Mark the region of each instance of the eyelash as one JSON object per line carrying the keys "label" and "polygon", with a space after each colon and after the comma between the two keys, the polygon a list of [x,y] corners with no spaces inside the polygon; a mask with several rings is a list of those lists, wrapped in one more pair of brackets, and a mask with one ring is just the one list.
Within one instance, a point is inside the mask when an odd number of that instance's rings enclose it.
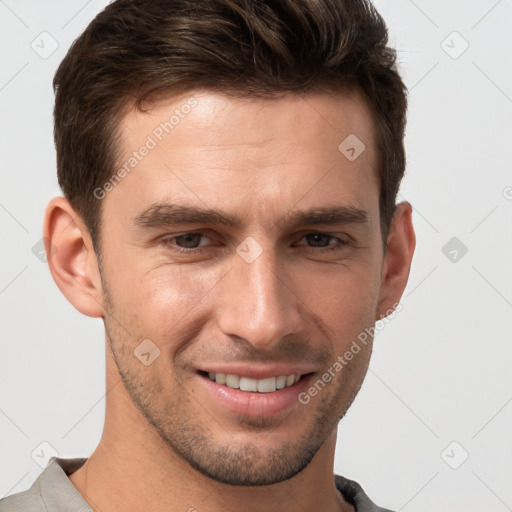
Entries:
{"label": "eyelash", "polygon": [[[187,253],[200,253],[204,250],[208,250],[210,246],[197,247],[193,248],[186,248],[175,246],[171,242],[176,239],[184,236],[197,234],[209,238],[205,234],[198,232],[189,232],[162,239],[161,242],[164,246],[180,254]],[[332,239],[337,240],[338,244],[329,245],[325,247],[308,247],[315,252],[328,253],[342,251],[349,245],[349,242],[343,239],[325,233],[317,232],[313,232],[305,234],[300,238],[302,239],[310,235],[321,235],[326,236]]]}

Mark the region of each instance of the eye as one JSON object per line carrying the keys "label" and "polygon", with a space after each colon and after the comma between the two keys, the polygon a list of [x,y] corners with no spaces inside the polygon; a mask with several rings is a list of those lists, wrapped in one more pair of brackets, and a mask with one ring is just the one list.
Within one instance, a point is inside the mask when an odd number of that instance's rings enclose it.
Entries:
{"label": "eye", "polygon": [[309,234],[303,237],[307,239],[308,243],[312,243],[315,247],[325,247],[331,245],[331,244],[327,243],[331,240],[336,240],[331,236],[326,234],[318,233],[311,233],[313,234]]}
{"label": "eye", "polygon": [[[189,252],[198,253],[208,249],[211,245],[212,239],[204,234],[199,232],[190,232],[163,238],[160,243],[166,248],[181,253]],[[309,233],[303,236],[300,241],[305,240],[307,243],[298,243],[295,245],[302,246],[306,245],[312,252],[324,253],[329,252],[341,251],[350,243],[341,238],[324,233]]]}
{"label": "eye", "polygon": [[192,232],[165,238],[161,241],[164,246],[169,247],[178,251],[179,252],[191,251],[195,249],[200,249],[206,245],[205,243],[201,243],[203,239],[210,240],[207,236],[201,233]]}
{"label": "eye", "polygon": [[[337,237],[328,234],[322,233],[309,233],[301,238],[301,240],[305,239],[310,247],[315,251],[318,252],[339,251],[344,249],[348,245],[347,241]],[[304,245],[303,243],[298,245]]]}

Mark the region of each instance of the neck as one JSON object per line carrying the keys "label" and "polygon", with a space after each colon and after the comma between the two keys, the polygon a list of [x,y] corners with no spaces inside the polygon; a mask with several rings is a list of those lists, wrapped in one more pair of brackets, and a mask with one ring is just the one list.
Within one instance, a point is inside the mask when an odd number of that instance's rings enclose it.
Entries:
{"label": "neck", "polygon": [[344,499],[334,486],[333,468],[336,433],[336,428],[321,447],[309,465],[301,472],[290,479],[277,484],[253,487],[228,485],[214,481],[192,468],[169,447],[133,404],[111,360],[107,356],[107,389],[105,425],[101,440],[96,449],[83,466],[69,477],[73,484],[95,512],[114,510],[133,512],[148,510],[155,512],[201,511],[218,512],[229,510],[238,510],[276,512],[284,510],[291,512],[302,512],[306,510],[322,510],[328,512],[347,512],[355,510]]}

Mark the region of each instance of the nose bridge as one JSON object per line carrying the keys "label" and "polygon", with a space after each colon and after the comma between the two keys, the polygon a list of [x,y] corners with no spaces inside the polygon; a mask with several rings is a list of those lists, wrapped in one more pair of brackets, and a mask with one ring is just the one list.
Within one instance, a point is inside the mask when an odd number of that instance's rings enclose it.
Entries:
{"label": "nose bridge", "polygon": [[279,276],[280,265],[277,256],[272,248],[264,248],[253,240],[246,240],[247,245],[241,244],[237,249],[237,253],[233,259],[233,268],[225,285],[225,300],[219,314],[219,326],[225,334],[243,338],[256,347],[266,349],[277,343],[285,336],[296,333],[300,330],[301,317],[297,309],[295,297],[285,283],[285,276]]}

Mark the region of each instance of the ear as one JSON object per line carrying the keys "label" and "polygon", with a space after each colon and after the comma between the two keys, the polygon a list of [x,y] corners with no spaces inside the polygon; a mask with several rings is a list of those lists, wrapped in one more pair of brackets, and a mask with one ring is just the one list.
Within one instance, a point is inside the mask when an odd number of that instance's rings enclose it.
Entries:
{"label": "ear", "polygon": [[416,243],[415,235],[412,223],[412,208],[409,202],[403,202],[397,205],[390,227],[387,239],[387,248],[384,260],[381,277],[381,284],[377,314],[377,320],[386,317],[395,309],[399,302],[407,283],[412,259]]}
{"label": "ear", "polygon": [[53,278],[60,290],[74,307],[83,314],[92,317],[103,317],[105,313],[103,305],[103,293],[97,259],[89,232],[82,220],[64,197],[56,197],[51,200],[46,208],[43,231],[43,235],[49,268]]}

